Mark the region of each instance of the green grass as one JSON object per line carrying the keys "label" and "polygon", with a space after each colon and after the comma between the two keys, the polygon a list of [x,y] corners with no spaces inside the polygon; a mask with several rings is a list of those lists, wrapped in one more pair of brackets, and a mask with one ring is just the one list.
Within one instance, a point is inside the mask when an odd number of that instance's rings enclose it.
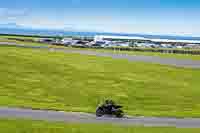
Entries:
{"label": "green grass", "polygon": [[35,46],[49,46],[50,48],[50,45],[45,43],[35,42],[28,42],[16,41],[17,44],[21,44]]}
{"label": "green grass", "polygon": [[4,38],[4,39],[8,38],[19,39],[38,39],[40,37],[34,37],[28,36],[24,36],[10,35],[0,35],[0,38]]}
{"label": "green grass", "polygon": [[200,70],[196,69],[191,69],[177,68],[168,66],[135,62],[130,62],[126,60],[121,60],[109,58],[57,52],[51,52],[44,50],[34,50],[25,48],[5,47],[0,47],[0,106],[7,106],[48,109],[84,112],[95,112],[96,105],[106,98],[111,98],[124,106],[126,113],[133,115],[158,116],[192,117],[200,117],[200,97],[199,80]]}
{"label": "green grass", "polygon": [[3,133],[199,133],[200,129],[194,128],[193,130],[192,128],[186,129],[177,128],[169,127],[138,127],[124,126],[116,125],[102,124],[96,125],[98,124],[84,124],[64,123],[60,123],[62,122],[57,123],[40,121],[20,120],[15,120],[1,119],[0,122],[0,132]]}
{"label": "green grass", "polygon": [[0,42],[6,42],[4,43],[9,42],[10,42],[18,44],[21,44],[35,46],[51,46],[45,43],[35,42],[21,41],[13,40],[4,38],[0,38]]}
{"label": "green grass", "polygon": [[[39,37],[24,36],[20,36],[10,35],[0,35],[0,42],[12,42],[18,44],[32,45],[35,46],[46,46],[49,44],[37,42],[33,42],[27,41],[27,39],[30,40],[34,40],[32,41],[39,39]],[[23,39],[26,41],[13,40],[15,39]]]}
{"label": "green grass", "polygon": [[17,42],[15,40],[11,40],[6,38],[0,38],[0,42]]}

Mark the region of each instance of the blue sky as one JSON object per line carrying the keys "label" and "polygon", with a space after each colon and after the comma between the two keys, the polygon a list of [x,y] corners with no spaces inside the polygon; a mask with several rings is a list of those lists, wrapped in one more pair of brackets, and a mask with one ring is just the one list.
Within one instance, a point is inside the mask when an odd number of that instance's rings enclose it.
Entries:
{"label": "blue sky", "polygon": [[112,32],[135,33],[165,34],[191,35],[196,36],[200,36],[200,0],[6,0],[2,0],[0,6],[0,23],[3,24],[10,23],[14,23],[28,27],[37,28],[45,28],[58,29],[73,30],[96,31]]}

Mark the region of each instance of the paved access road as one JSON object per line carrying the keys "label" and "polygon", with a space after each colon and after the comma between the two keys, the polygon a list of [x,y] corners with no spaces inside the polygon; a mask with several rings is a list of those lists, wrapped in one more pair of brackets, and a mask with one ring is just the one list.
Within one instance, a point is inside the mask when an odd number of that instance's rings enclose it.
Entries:
{"label": "paved access road", "polygon": [[47,46],[34,46],[19,44],[10,43],[2,42],[1,44],[0,42],[0,46],[3,45],[7,45],[21,47],[31,48],[42,49],[48,49],[52,51],[61,51],[71,53],[76,53],[88,55],[102,56],[107,57],[111,57],[117,59],[126,59],[130,61],[146,62],[150,63],[166,65],[174,66],[178,67],[193,68],[200,68],[200,59],[199,61],[195,60],[184,59],[168,58],[164,58],[156,56],[151,56],[135,55],[131,55],[115,53],[111,53],[107,52],[107,53],[102,52],[98,52],[90,50],[76,50],[61,48],[50,48]]}
{"label": "paved access road", "polygon": [[142,126],[159,127],[159,126],[163,127],[167,127],[188,128],[200,128],[200,119],[196,118],[179,119],[175,118],[166,118],[146,117],[127,117],[123,118],[103,117],[98,118],[93,114],[82,113],[66,112],[49,111],[45,110],[35,110],[27,109],[13,108],[1,107],[0,110],[0,118],[18,118],[36,120],[54,121],[57,122],[63,122],[84,123],[101,123],[116,124],[125,125]]}

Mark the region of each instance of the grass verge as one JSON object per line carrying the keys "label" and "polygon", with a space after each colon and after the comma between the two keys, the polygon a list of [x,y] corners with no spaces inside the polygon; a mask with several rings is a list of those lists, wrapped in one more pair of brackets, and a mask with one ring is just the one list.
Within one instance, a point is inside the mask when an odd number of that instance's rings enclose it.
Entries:
{"label": "grass verge", "polygon": [[60,52],[52,52],[45,50],[40,50],[23,48],[7,47],[0,47],[0,106],[8,106],[45,109],[85,112],[94,112],[97,105],[104,99],[111,98],[124,106],[126,113],[133,115],[156,116],[190,117],[200,117],[200,99],[199,80],[200,70],[196,69],[188,69],[152,64],[136,62],[130,62],[126,60],[121,60],[104,57],[89,56],[85,55],[64,53]]}
{"label": "grass verge", "polygon": [[122,126],[118,125],[94,124],[83,124],[63,123],[58,123],[40,121],[20,120],[16,120],[1,119],[0,122],[0,132],[3,133],[126,133],[175,133],[199,133],[200,129],[185,129],[169,127],[140,127]]}

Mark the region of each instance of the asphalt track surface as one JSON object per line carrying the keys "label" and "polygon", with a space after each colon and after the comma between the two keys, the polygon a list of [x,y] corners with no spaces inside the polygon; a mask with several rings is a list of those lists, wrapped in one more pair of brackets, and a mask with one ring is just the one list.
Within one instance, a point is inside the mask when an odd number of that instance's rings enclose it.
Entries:
{"label": "asphalt track surface", "polygon": [[118,53],[98,52],[90,50],[76,50],[61,48],[50,48],[47,46],[34,46],[19,44],[3,42],[1,42],[0,45],[7,45],[21,47],[29,48],[42,49],[48,49],[52,51],[61,51],[69,53],[77,53],[87,55],[101,56],[106,57],[111,57],[115,59],[126,59],[130,61],[139,62],[144,62],[156,64],[168,65],[178,67],[190,68],[194,68],[199,69],[200,67],[200,61],[195,60],[183,59],[169,58],[165,58],[154,56],[150,56],[136,55],[120,54]]}
{"label": "asphalt track surface", "polygon": [[0,110],[0,118],[13,118],[17,119],[18,118],[23,119],[40,120],[58,122],[66,122],[71,123],[69,122],[78,123],[94,123],[100,124],[102,123],[107,124],[111,124],[130,125],[135,126],[156,127],[168,127],[187,128],[200,128],[200,119],[196,118],[186,118],[182,119],[172,118],[168,118],[148,117],[133,117],[129,116],[122,118],[116,118],[107,116],[101,117],[96,117],[94,114],[69,112],[54,111],[40,110],[23,109],[17,108],[13,108],[1,107]]}
{"label": "asphalt track surface", "polygon": [[[88,123],[108,123],[115,124],[128,125],[132,125],[156,127],[167,127],[188,128],[200,128],[200,118],[186,118],[180,119],[176,118],[156,117],[134,117],[128,116],[124,118],[120,118],[106,117],[97,118],[94,114],[81,113],[69,112],[63,112],[43,110],[36,110],[28,109],[14,108],[0,107],[0,117],[3,118],[19,118],[36,120],[40,120],[66,122]],[[200,62],[198,61],[186,60],[180,60],[168,58],[163,58],[147,56],[136,56],[120,54],[107,53],[103,53],[91,51],[75,50],[68,50],[61,48],[50,48],[46,46],[36,46],[20,45],[12,43],[0,43],[0,45],[9,45],[13,46],[30,48],[43,49],[48,49],[52,51],[60,51],[74,53],[86,54],[87,55],[106,56],[114,58],[127,59],[131,61],[142,61],[154,63],[157,63],[182,67],[196,68],[200,68]]]}

